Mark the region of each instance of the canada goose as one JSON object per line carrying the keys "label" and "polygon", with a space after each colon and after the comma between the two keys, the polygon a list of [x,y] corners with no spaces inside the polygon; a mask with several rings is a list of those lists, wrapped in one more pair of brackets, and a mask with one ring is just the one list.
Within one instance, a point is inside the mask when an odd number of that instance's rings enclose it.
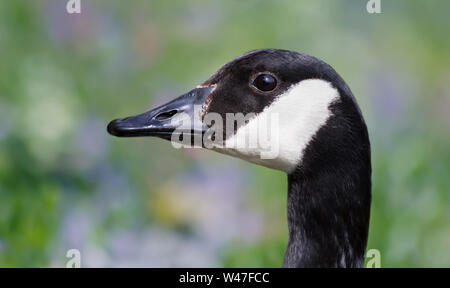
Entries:
{"label": "canada goose", "polygon": [[[227,63],[207,80],[196,88],[164,105],[139,115],[112,121],[107,129],[110,134],[121,137],[152,136],[179,142],[191,135],[190,143],[202,136],[211,141],[219,139],[219,143],[208,147],[202,143],[204,147],[287,173],[288,185],[288,197],[287,210],[289,237],[283,267],[362,267],[368,237],[371,197],[371,161],[369,136],[362,114],[349,87],[331,66],[314,57],[292,51],[273,49],[263,49],[248,52]],[[265,137],[277,140],[276,153],[269,157],[263,157],[263,148],[247,145],[237,145],[243,139],[254,136],[259,141],[270,127],[275,136]],[[225,119],[230,114],[252,115],[241,122],[229,124]],[[212,124],[222,124],[224,130],[231,129],[231,133],[209,133]],[[275,125],[261,125],[263,117],[277,115]],[[204,121],[209,114],[220,114],[219,122]],[[189,121],[181,121],[187,114],[195,124]],[[195,109],[199,104],[201,109]]]}

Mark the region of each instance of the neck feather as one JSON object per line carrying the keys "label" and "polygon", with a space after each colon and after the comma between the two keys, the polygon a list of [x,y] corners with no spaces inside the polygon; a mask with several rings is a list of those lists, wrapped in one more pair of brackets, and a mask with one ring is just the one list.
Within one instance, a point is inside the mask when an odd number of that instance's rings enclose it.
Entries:
{"label": "neck feather", "polygon": [[367,240],[369,223],[370,205],[370,183],[354,179],[349,175],[325,175],[317,179],[303,179],[294,173],[288,176],[288,213],[289,241],[284,263],[285,267],[362,267]]}
{"label": "neck feather", "polygon": [[[289,240],[283,267],[362,267],[367,242],[370,212],[371,194],[371,171],[370,146],[366,127],[361,117],[355,111],[353,119],[348,119],[348,123],[358,123],[352,127],[344,127],[338,119],[339,109],[335,109],[335,116],[329,119],[327,127],[320,130],[310,145],[306,148],[302,164],[288,175],[288,214]],[[339,103],[335,108],[346,103]]]}

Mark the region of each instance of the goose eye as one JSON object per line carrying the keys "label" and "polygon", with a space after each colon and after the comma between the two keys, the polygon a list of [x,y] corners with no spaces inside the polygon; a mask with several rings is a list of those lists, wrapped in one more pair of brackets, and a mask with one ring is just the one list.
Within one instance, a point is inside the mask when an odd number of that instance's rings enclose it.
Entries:
{"label": "goose eye", "polygon": [[275,89],[277,85],[277,81],[275,77],[269,74],[261,74],[255,78],[252,84],[255,87],[259,90],[262,91],[266,92],[271,91]]}

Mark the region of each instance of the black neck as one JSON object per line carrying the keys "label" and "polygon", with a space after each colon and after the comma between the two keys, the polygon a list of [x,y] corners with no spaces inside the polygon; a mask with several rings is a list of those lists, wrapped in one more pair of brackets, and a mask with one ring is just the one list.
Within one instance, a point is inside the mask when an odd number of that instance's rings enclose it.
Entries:
{"label": "black neck", "polygon": [[283,267],[362,267],[367,242],[370,212],[371,192],[371,173],[370,146],[365,124],[354,119],[353,123],[358,123],[352,130],[351,134],[347,133],[348,128],[339,129],[336,117],[329,120],[329,129],[321,129],[305,151],[301,166],[288,175],[288,214],[289,240]]}
{"label": "black neck", "polygon": [[[284,263],[285,267],[361,267],[363,264],[368,232],[370,205],[370,196],[364,190],[368,187],[362,187],[347,176],[340,177],[341,179],[331,176],[319,179],[302,180],[296,175],[288,175],[288,215],[289,241]],[[364,193],[366,197],[354,197],[359,193]],[[333,189],[328,191],[325,189]]]}

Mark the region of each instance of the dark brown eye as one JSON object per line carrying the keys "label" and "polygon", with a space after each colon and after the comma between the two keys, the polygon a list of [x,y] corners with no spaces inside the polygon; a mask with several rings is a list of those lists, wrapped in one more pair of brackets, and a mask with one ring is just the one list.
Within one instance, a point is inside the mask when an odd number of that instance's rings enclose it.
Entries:
{"label": "dark brown eye", "polygon": [[259,90],[266,92],[271,91],[275,89],[277,85],[277,81],[275,77],[269,74],[259,74],[254,80],[252,84],[255,87]]}

